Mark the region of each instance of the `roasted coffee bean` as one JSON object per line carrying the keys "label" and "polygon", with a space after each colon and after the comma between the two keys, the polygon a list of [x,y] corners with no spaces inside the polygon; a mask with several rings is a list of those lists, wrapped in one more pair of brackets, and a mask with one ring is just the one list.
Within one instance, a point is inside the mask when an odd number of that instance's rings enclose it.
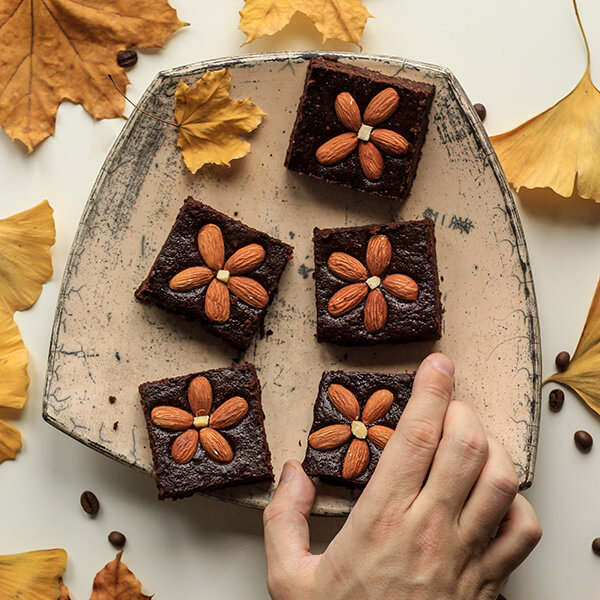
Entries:
{"label": "roasted coffee bean", "polygon": [[130,68],[134,66],[138,61],[138,57],[137,52],[133,49],[123,50],[117,53],[117,62],[120,67],[125,68]]}
{"label": "roasted coffee bean", "polygon": [[577,447],[580,451],[584,453],[588,453],[591,449],[593,444],[593,438],[588,432],[581,430],[574,433],[574,440]]}
{"label": "roasted coffee bean", "polygon": [[485,120],[487,113],[486,107],[482,104],[481,103],[477,103],[473,105],[479,117],[482,122]]}
{"label": "roasted coffee bean", "polygon": [[595,554],[600,556],[600,538],[595,538],[592,543],[592,549]]}
{"label": "roasted coffee bean", "polygon": [[98,499],[94,493],[88,490],[86,490],[81,494],[80,501],[82,507],[85,512],[90,515],[93,516],[97,515],[100,507]]}
{"label": "roasted coffee bean", "polygon": [[549,406],[551,411],[556,412],[560,411],[563,405],[564,401],[564,392],[560,389],[552,389],[549,395]]}
{"label": "roasted coffee bean", "polygon": [[559,371],[565,371],[568,366],[570,361],[570,357],[569,353],[565,351],[560,351],[557,355],[555,359],[555,364]]}
{"label": "roasted coffee bean", "polygon": [[122,548],[126,542],[126,538],[124,534],[118,531],[112,531],[108,536],[109,541],[114,547],[118,548]]}

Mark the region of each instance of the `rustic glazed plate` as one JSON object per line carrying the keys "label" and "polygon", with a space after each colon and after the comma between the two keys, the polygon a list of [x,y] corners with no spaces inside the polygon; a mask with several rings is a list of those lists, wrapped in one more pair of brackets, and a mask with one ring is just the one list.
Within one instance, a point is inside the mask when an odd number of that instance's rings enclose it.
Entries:
{"label": "rustic glazed plate", "polygon": [[[160,73],[140,100],[141,108],[163,119],[173,120],[175,88],[181,78],[191,85],[208,69],[228,67],[232,74],[232,98],[250,97],[269,115],[251,139],[252,153],[229,169],[209,168],[194,176],[186,170],[176,142],[176,129],[137,112],[128,121],[103,166],[82,217],[67,266],[58,303],[49,357],[43,417],[65,433],[114,459],[151,473],[151,455],[137,390],[140,382],[223,366],[241,358],[222,342],[204,333],[201,327],[134,300],[134,291],[146,275],[186,196],[190,195],[295,246],[295,252],[264,325],[269,335],[257,339],[242,358],[256,365],[262,384],[267,433],[277,474],[288,457],[302,460],[321,371],[331,369],[389,371],[413,370],[432,349],[447,353],[456,361],[456,398],[473,404],[486,426],[512,453],[523,488],[531,484],[537,444],[540,402],[540,346],[536,302],[524,237],[509,187],[478,117],[459,83],[447,69],[397,58],[339,54],[342,61],[437,85],[426,142],[411,196],[402,208],[395,203],[288,172],[282,165],[309,59],[317,53],[285,53],[212,60]],[[444,315],[444,333],[441,342],[364,348],[340,348],[315,342],[312,228],[359,225],[430,216],[435,221]],[[356,492],[320,484],[314,513],[334,515],[348,514],[356,498]],[[252,485],[212,492],[213,497],[263,508],[273,492],[269,485]]]}

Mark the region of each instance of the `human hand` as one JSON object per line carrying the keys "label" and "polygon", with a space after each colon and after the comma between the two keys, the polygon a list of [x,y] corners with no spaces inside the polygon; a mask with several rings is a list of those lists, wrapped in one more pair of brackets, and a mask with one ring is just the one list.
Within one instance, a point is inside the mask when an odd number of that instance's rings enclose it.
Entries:
{"label": "human hand", "polygon": [[425,359],[417,372],[411,398],[394,433],[381,456],[378,466],[341,530],[322,555],[310,554],[308,517],[315,497],[315,488],[298,461],[290,461],[284,466],[279,485],[271,502],[264,512],[265,543],[268,567],[268,588],[274,600],[495,600],[508,575],[526,558],[541,538],[541,529],[533,508],[518,492],[518,480],[511,458],[496,441],[487,437],[477,417],[466,403],[450,400],[453,384],[454,366],[445,355],[435,354]]}

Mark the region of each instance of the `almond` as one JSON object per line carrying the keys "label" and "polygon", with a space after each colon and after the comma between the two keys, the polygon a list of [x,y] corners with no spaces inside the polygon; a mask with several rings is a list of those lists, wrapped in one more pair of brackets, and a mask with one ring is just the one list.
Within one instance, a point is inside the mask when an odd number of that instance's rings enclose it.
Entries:
{"label": "almond", "polygon": [[373,393],[368,400],[363,410],[362,418],[362,422],[368,425],[383,417],[388,411],[392,405],[394,400],[394,395],[390,390],[384,389],[380,389]]}
{"label": "almond", "polygon": [[338,277],[347,281],[354,282],[365,281],[369,275],[361,262],[349,254],[342,252],[333,252],[330,256],[327,263],[330,270]]}
{"label": "almond", "polygon": [[231,275],[239,275],[247,273],[257,268],[264,260],[266,254],[264,248],[258,244],[253,243],[238,249],[226,262],[224,266],[224,270],[229,271]]}
{"label": "almond", "polygon": [[401,135],[392,130],[384,129],[374,129],[369,139],[381,150],[392,156],[399,156],[407,152],[409,145],[408,141]]}
{"label": "almond", "polygon": [[387,87],[372,98],[364,112],[363,118],[363,122],[368,125],[373,126],[381,123],[391,117],[398,107],[399,101],[399,96],[395,89]]}
{"label": "almond", "polygon": [[224,243],[221,230],[216,224],[208,224],[202,227],[198,235],[198,245],[199,251],[206,265],[215,271],[221,270],[224,262]]}
{"label": "almond", "polygon": [[333,383],[328,389],[328,397],[332,403],[345,418],[351,421],[357,420],[360,415],[360,408],[357,400],[354,394],[344,386]]}
{"label": "almond", "polygon": [[332,165],[338,163],[355,150],[358,144],[358,138],[356,133],[352,132],[347,132],[330,139],[319,147],[316,152],[316,158],[318,162],[324,165]]}
{"label": "almond", "polygon": [[352,131],[358,131],[361,125],[361,118],[360,111],[356,102],[351,94],[347,92],[341,92],[336,98],[334,106],[336,114],[341,123],[348,129]]}
{"label": "almond", "polygon": [[191,427],[193,423],[193,418],[192,414],[184,410],[175,407],[167,406],[158,406],[151,410],[151,421],[157,426],[170,431],[182,431]]}
{"label": "almond", "polygon": [[200,442],[204,449],[211,458],[220,462],[226,463],[231,461],[233,457],[233,451],[230,445],[224,437],[218,432],[210,427],[200,430],[199,434]]}
{"label": "almond", "polygon": [[366,261],[367,267],[372,275],[379,277],[388,266],[392,255],[392,246],[386,235],[374,235],[369,240],[366,255]]}
{"label": "almond", "polygon": [[338,424],[334,425],[328,426],[316,431],[309,436],[308,441],[309,446],[317,450],[330,450],[340,447],[350,439],[352,435],[350,425]]}
{"label": "almond", "polygon": [[382,293],[378,288],[369,292],[365,305],[364,318],[365,327],[368,332],[373,333],[380,331],[387,324],[387,316],[388,310],[386,301]]}
{"label": "almond", "polygon": [[207,317],[212,321],[221,323],[228,321],[230,314],[230,302],[229,291],[227,285],[220,281],[213,279],[208,286],[205,298],[205,312]]}
{"label": "almond", "polygon": [[373,181],[379,179],[383,172],[384,163],[382,155],[375,145],[371,142],[361,142],[358,149],[359,160],[364,173],[368,179]]}
{"label": "almond", "polygon": [[365,297],[369,289],[367,285],[363,283],[354,283],[346,286],[337,291],[328,302],[328,311],[334,317],[342,315],[346,313],[358,305]]}
{"label": "almond", "polygon": [[413,301],[417,299],[418,293],[418,285],[413,279],[408,276],[401,274],[392,274],[385,277],[382,283],[383,288],[392,295],[402,300]]}
{"label": "almond", "polygon": [[251,278],[234,276],[229,279],[229,288],[232,293],[240,298],[245,303],[255,308],[265,308],[270,300],[267,292],[263,286]]}
{"label": "almond", "polygon": [[203,266],[196,266],[184,270],[176,274],[169,282],[169,287],[174,291],[186,291],[194,289],[206,284],[213,278],[214,274],[212,270]]}
{"label": "almond", "polygon": [[365,440],[357,439],[353,439],[349,447],[343,464],[342,477],[346,479],[353,479],[359,477],[364,471],[369,463],[370,455],[368,445]]}
{"label": "almond", "polygon": [[374,444],[377,448],[381,449],[385,448],[385,447],[394,431],[394,430],[388,427],[377,425],[373,425],[368,430],[368,440]]}
{"label": "almond", "polygon": [[240,396],[236,396],[231,398],[219,406],[210,417],[210,427],[217,429],[225,429],[238,424],[246,414],[248,410],[248,404],[246,400]]}
{"label": "almond", "polygon": [[178,464],[184,464],[190,461],[193,457],[197,448],[199,436],[197,430],[193,429],[189,429],[177,437],[174,442],[171,449],[171,456]]}
{"label": "almond", "polygon": [[213,396],[211,384],[204,376],[196,376],[190,383],[188,390],[188,401],[193,414],[196,416],[204,416],[209,415],[213,400]]}

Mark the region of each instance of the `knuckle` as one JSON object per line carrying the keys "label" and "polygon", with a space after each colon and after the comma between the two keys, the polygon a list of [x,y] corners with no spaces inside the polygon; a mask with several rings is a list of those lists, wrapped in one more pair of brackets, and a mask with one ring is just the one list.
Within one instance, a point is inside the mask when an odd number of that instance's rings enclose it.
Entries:
{"label": "knuckle", "polygon": [[514,497],[517,495],[519,488],[519,481],[514,468],[508,467],[504,468],[497,468],[489,472],[487,476],[488,483],[491,487],[502,495],[507,496]]}
{"label": "knuckle", "polygon": [[537,518],[532,518],[523,526],[522,535],[527,546],[532,549],[538,544],[542,537],[543,532],[540,524]]}
{"label": "knuckle", "polygon": [[435,451],[439,443],[440,431],[435,425],[428,421],[421,419],[415,419],[405,423],[401,430],[402,438],[412,451],[427,452],[431,452]]}
{"label": "knuckle", "polygon": [[266,526],[274,520],[283,514],[284,510],[280,507],[276,501],[272,501],[263,511],[263,525]]}
{"label": "knuckle", "polygon": [[483,433],[475,429],[469,428],[465,428],[456,432],[454,436],[454,441],[460,455],[472,462],[479,462],[488,457],[488,441]]}

